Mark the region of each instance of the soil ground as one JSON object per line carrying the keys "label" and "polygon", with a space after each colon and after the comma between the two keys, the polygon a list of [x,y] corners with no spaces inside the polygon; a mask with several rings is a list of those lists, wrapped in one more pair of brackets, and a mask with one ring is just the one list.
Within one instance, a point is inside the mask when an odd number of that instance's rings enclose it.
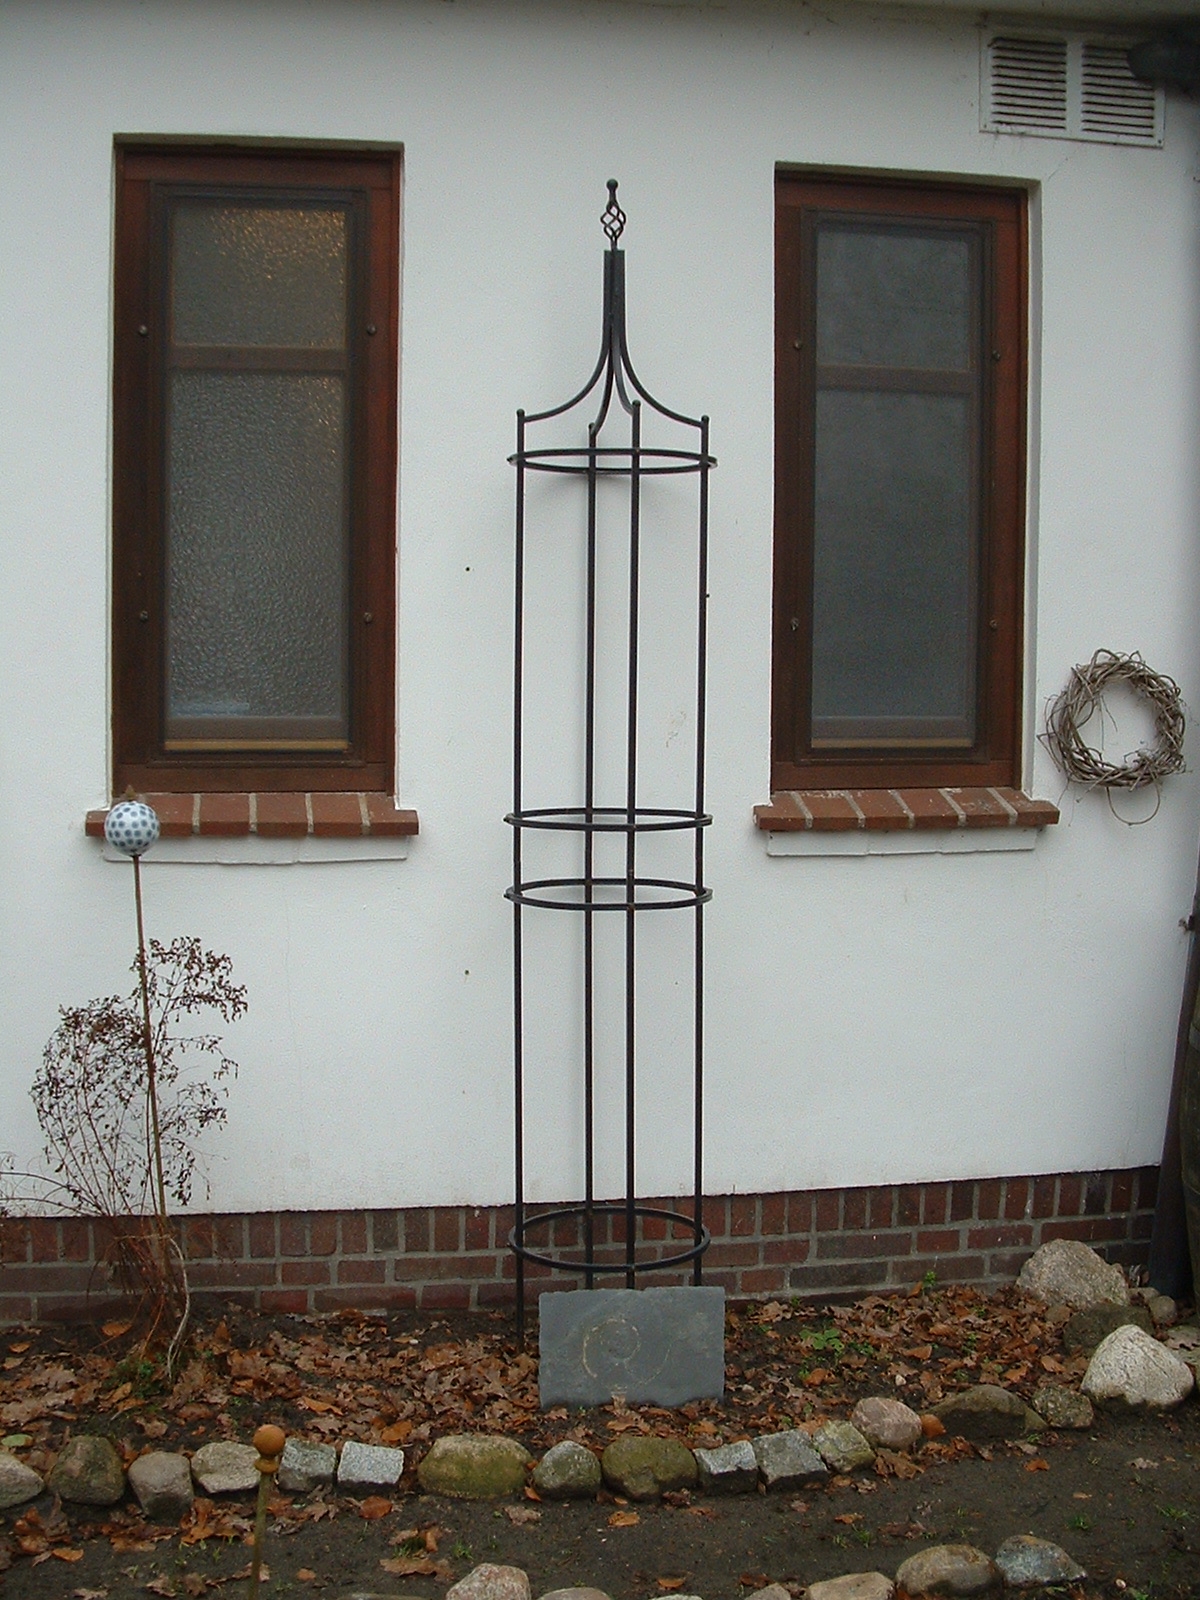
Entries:
{"label": "soil ground", "polygon": [[[1013,1533],[1033,1533],[1063,1545],[1090,1575],[1070,1592],[1090,1600],[1196,1600],[1200,1595],[1200,1405],[1193,1399],[1169,1415],[1099,1414],[1093,1429],[983,1447],[934,1437],[908,1458],[801,1493],[712,1498],[678,1495],[671,1504],[624,1506],[607,1493],[587,1503],[467,1503],[423,1496],[410,1469],[395,1494],[361,1504],[333,1493],[276,1499],[267,1536],[263,1597],[365,1594],[440,1600],[448,1584],[482,1561],[515,1564],[528,1572],[535,1597],[554,1587],[591,1584],[618,1600],[662,1600],[675,1592],[736,1600],[775,1580],[792,1588],[855,1569],[894,1573],[905,1557],[935,1542],[967,1542],[992,1554]],[[622,1431],[673,1433],[696,1445],[845,1413],[861,1394],[891,1392],[923,1411],[929,1398],[976,1381],[1003,1381],[1027,1394],[1046,1373],[1076,1382],[1080,1357],[1063,1352],[1059,1327],[1012,1292],[988,1300],[970,1291],[949,1290],[863,1301],[851,1308],[758,1307],[730,1315],[726,1400],[668,1412],[654,1407],[538,1412],[532,1347],[519,1352],[507,1317],[259,1318],[232,1309],[196,1331],[192,1362],[170,1392],[96,1332],[32,1329],[0,1335],[0,1424],[22,1416],[33,1444],[17,1451],[43,1471],[69,1430],[109,1433],[128,1459],[144,1448],[192,1448],[216,1436],[245,1438],[268,1419],[306,1436],[404,1442],[411,1463],[431,1437],[463,1429],[514,1434],[537,1452],[558,1437],[578,1437],[598,1448]],[[178,1598],[244,1594],[252,1499],[202,1503],[180,1529],[146,1528],[131,1505],[109,1511],[58,1505],[47,1495],[0,1516],[2,1600],[129,1600],[147,1593]]]}

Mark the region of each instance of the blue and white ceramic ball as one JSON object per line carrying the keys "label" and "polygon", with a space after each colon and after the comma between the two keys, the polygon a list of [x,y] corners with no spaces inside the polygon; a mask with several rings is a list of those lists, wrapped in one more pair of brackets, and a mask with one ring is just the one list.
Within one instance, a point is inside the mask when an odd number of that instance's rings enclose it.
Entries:
{"label": "blue and white ceramic ball", "polygon": [[158,838],[160,831],[159,820],[154,810],[144,802],[136,800],[125,800],[113,806],[106,817],[104,830],[106,841],[115,849],[131,857],[141,856]]}

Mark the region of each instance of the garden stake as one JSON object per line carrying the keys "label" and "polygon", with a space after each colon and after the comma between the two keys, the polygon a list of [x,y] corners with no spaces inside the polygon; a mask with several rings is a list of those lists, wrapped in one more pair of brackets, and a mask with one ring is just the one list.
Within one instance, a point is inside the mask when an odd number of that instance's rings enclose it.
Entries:
{"label": "garden stake", "polygon": [[280,1465],[280,1459],[285,1443],[285,1434],[276,1425],[264,1425],[257,1430],[253,1438],[253,1443],[259,1455],[255,1465],[260,1475],[259,1481],[250,1576],[249,1600],[257,1600],[267,1508],[274,1476]]}

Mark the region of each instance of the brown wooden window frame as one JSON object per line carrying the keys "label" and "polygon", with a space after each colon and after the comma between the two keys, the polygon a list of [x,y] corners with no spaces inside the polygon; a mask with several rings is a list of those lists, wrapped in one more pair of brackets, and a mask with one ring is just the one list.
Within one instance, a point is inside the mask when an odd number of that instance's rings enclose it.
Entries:
{"label": "brown wooden window frame", "polygon": [[[1021,774],[1027,335],[1028,198],[1023,190],[958,183],[831,176],[780,170],[776,182],[776,419],[771,791],[1004,785],[1019,787]],[[976,224],[983,238],[983,302],[981,313],[982,410],[979,491],[975,736],[970,749],[872,748],[831,751],[814,748],[811,731],[812,591],[816,369],[815,219],[832,212],[862,219],[927,218]]]}
{"label": "brown wooden window frame", "polygon": [[[128,787],[148,792],[345,791],[390,793],[394,789],[395,593],[400,151],[341,147],[265,147],[171,140],[119,139],[116,144],[114,407],[113,709],[114,795]],[[164,193],[207,188],[284,195],[334,193],[362,209],[361,244],[353,258],[349,342],[353,392],[350,408],[349,741],[341,750],[169,750],[165,740],[165,329],[167,305],[161,216]]]}

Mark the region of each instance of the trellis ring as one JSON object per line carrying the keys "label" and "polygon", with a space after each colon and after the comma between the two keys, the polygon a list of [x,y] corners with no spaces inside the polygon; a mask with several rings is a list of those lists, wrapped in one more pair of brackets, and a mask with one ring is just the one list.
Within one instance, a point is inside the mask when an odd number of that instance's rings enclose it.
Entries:
{"label": "trellis ring", "polygon": [[139,857],[158,839],[160,831],[159,819],[153,808],[139,800],[124,800],[112,807],[105,820],[104,829],[105,838],[111,847],[130,857]]}
{"label": "trellis ring", "polygon": [[[1084,665],[1072,667],[1066,687],[1048,704],[1043,742],[1068,778],[1089,787],[1137,789],[1149,784],[1159,785],[1163,778],[1183,769],[1184,709],[1178,685],[1170,677],[1152,671],[1137,652],[1125,656],[1102,648]],[[1121,763],[1107,761],[1099,750],[1085,743],[1083,730],[1095,712],[1104,713],[1102,698],[1108,689],[1123,684],[1150,708],[1154,722],[1154,740],[1129,753]]]}

